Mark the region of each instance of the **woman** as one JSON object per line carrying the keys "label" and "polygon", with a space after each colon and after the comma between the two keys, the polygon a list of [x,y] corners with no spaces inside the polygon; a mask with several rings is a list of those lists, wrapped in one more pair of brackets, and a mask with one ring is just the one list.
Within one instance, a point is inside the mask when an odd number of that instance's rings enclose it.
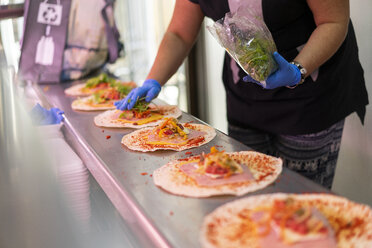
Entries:
{"label": "woman", "polygon": [[244,82],[251,81],[229,56],[225,55],[223,74],[223,80],[226,91],[229,135],[258,151],[281,157],[285,166],[331,189],[341,140],[345,117],[356,111],[363,123],[368,98],[363,75],[363,70],[359,62],[357,45],[353,28],[349,15],[349,0],[248,0],[244,1],[234,0],[177,0],[172,19],[159,48],[156,59],[144,84],[130,93],[127,98],[116,104],[118,109],[131,109],[138,98],[145,96],[148,102],[159,94],[161,87],[175,72],[189,52],[195,41],[205,15],[215,21],[224,17],[226,13],[242,5],[249,5],[258,9],[272,34],[278,51],[273,55],[279,66],[278,70],[268,77],[266,89],[254,83]]}

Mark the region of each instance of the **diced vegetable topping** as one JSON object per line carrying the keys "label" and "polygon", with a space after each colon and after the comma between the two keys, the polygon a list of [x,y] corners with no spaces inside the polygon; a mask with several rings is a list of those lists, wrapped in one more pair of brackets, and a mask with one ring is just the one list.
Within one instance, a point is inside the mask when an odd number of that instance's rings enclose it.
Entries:
{"label": "diced vegetable topping", "polygon": [[149,103],[145,101],[145,98],[142,98],[138,100],[131,110],[124,110],[122,114],[118,117],[124,119],[141,118],[145,118],[151,116],[152,113],[159,113],[159,110],[150,108],[149,105]]}
{"label": "diced vegetable topping", "polygon": [[96,88],[97,86],[102,84],[106,86],[106,88],[109,84],[117,82],[116,81],[116,79],[109,77],[106,73],[102,73],[96,77],[91,78],[88,80],[87,81],[85,85],[86,88]]}
{"label": "diced vegetable topping", "polygon": [[113,88],[118,92],[120,93],[120,98],[122,98],[126,95],[133,89],[133,85],[129,84],[124,84],[120,81],[110,77],[105,73],[103,73],[98,76],[90,79],[88,80],[87,81],[83,89],[83,91],[87,89],[93,89],[97,90],[109,88]]}
{"label": "diced vegetable topping", "polygon": [[163,137],[172,138],[181,137],[186,140],[187,138],[187,134],[189,133],[188,129],[183,126],[181,125],[183,124],[178,123],[178,120],[174,118],[165,118],[164,122],[163,123],[159,125],[159,127],[154,130],[154,133],[158,135],[161,139]]}
{"label": "diced vegetable topping", "polygon": [[286,199],[288,200],[282,201],[278,201],[280,200],[274,202],[274,207],[276,210],[273,214],[273,219],[279,226],[280,224],[281,229],[288,228],[292,231],[302,234],[306,234],[312,232],[318,233],[316,232],[324,233],[328,231],[324,224],[320,219],[315,217],[312,213],[310,207],[306,207],[296,204],[294,200],[290,198]]}
{"label": "diced vegetable topping", "polygon": [[[328,231],[327,227],[324,222],[319,215],[313,214],[316,212],[309,206],[304,206],[297,203],[291,198],[288,198],[284,200],[275,200],[272,208],[260,208],[255,210],[258,212],[262,212],[265,214],[258,223],[261,227],[261,232],[259,233],[261,236],[265,236],[269,234],[271,229],[271,223],[273,223],[280,228],[280,238],[286,243],[293,243],[299,240],[296,235],[302,235],[300,236],[309,235],[327,235]],[[289,233],[294,233],[295,235],[291,234]]]}
{"label": "diced vegetable topping", "polygon": [[133,118],[135,115],[134,116],[134,111],[128,110],[124,110],[119,116],[120,119],[125,119],[129,120]]}
{"label": "diced vegetable topping", "polygon": [[221,176],[228,177],[234,174],[243,173],[243,170],[241,166],[227,154],[223,151],[219,151],[218,149],[213,146],[210,150],[210,154],[202,154],[198,166],[198,172],[202,174],[208,174],[216,176]]}
{"label": "diced vegetable topping", "polygon": [[102,90],[96,91],[98,92],[93,93],[93,99],[94,103],[103,103],[107,102],[111,100],[118,100],[124,97],[124,95],[123,95],[114,88],[110,88],[108,89]]}

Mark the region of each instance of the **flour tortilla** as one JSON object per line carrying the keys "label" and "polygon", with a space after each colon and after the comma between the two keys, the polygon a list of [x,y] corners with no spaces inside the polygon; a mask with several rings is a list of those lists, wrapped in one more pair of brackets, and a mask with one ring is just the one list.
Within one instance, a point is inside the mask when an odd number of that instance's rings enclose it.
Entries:
{"label": "flour tortilla", "polygon": [[[137,130],[129,134],[125,135],[122,139],[121,143],[128,147],[128,148],[132,150],[144,152],[148,152],[158,150],[171,150],[180,151],[203,145],[211,141],[216,135],[214,128],[206,125],[201,124],[187,123],[187,128],[197,130],[195,131],[200,131],[205,133],[203,136],[204,140],[195,143],[182,145],[173,145],[175,144],[167,145],[160,145],[146,144],[146,140],[144,138],[151,134],[155,127],[150,127]],[[181,124],[185,126],[182,122]]]}
{"label": "flour tortilla", "polygon": [[[282,160],[277,158],[253,151],[242,151],[240,152],[228,153],[232,158],[243,166],[247,166],[249,168],[255,179],[244,182],[238,182],[215,186],[201,186],[197,184],[195,180],[179,169],[181,165],[196,159],[199,161],[200,156],[196,156],[185,159],[172,161],[162,167],[155,170],[153,174],[154,184],[173,194],[191,197],[209,197],[215,195],[243,195],[263,188],[275,181],[282,171]],[[219,181],[224,179],[215,179]]]}
{"label": "flour tortilla", "polygon": [[[268,194],[248,197],[231,202],[221,206],[205,217],[201,227],[200,240],[203,248],[213,248],[222,247],[226,248],[233,247],[259,247],[259,237],[255,236],[253,232],[248,232],[251,227],[250,222],[239,217],[243,212],[246,217],[248,215],[247,211],[266,206],[271,206],[276,199],[285,199],[289,196],[305,205],[315,207],[328,221],[336,234],[337,248],[368,248],[372,247],[372,211],[370,207],[353,202],[345,198],[329,194],[289,194],[277,193],[275,194]],[[339,227],[340,223],[358,223],[355,221],[360,221],[364,223],[356,228],[347,227],[341,231]]]}
{"label": "flour tortilla", "polygon": [[73,96],[88,96],[92,94],[92,92],[82,92],[82,90],[85,86],[85,83],[82,83],[71,86],[64,91],[66,95]]}
{"label": "flour tortilla", "polygon": [[[121,121],[117,119],[114,119],[114,116],[118,114],[118,112],[122,112],[119,110],[109,110],[105,112],[100,114],[94,118],[94,122],[97,126],[104,127],[127,128],[136,128],[136,129],[140,128],[156,126],[160,124],[163,120],[164,119],[161,119],[151,122],[139,125],[134,125],[134,123],[129,123]],[[160,106],[152,104],[148,105],[153,109],[157,109],[161,111],[159,112],[164,114],[163,118],[177,118],[181,116],[182,112],[177,106],[166,105]]]}
{"label": "flour tortilla", "polygon": [[73,101],[71,106],[73,110],[90,111],[99,111],[106,110],[115,109],[115,107],[114,102],[119,100],[111,100],[105,103],[99,104],[94,104],[90,103],[90,100],[93,99],[93,96],[87,96],[89,97],[80,98],[76,100]]}
{"label": "flour tortilla", "polygon": [[[66,95],[77,97],[89,96],[91,95],[98,90],[103,90],[101,89],[96,89],[94,88],[86,90],[86,92],[85,92],[81,90],[85,87],[86,83],[79,83],[68,88],[64,91]],[[137,87],[136,83],[132,82],[121,82],[121,84],[130,86],[133,88]]]}

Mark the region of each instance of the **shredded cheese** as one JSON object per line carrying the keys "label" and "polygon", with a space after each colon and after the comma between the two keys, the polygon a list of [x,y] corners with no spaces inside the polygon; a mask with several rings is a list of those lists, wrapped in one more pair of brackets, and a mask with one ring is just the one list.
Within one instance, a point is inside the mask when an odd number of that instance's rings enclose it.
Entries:
{"label": "shredded cheese", "polygon": [[[158,137],[162,138],[163,137],[168,136],[175,137],[179,136],[183,138],[185,141],[188,137],[185,131],[183,131],[178,122],[177,119],[173,118],[165,118],[165,120],[159,127],[154,130],[154,133],[157,133]],[[168,131],[172,133],[169,135],[166,134],[167,130]]]}
{"label": "shredded cheese", "polygon": [[149,117],[143,118],[144,119],[134,120],[130,120],[118,118],[117,120],[125,123],[138,123],[136,124],[140,125],[148,123],[159,120],[163,118],[163,115],[158,114],[154,114]]}
{"label": "shredded cheese", "polygon": [[[213,178],[217,178],[221,176],[225,178],[227,178],[234,174],[243,173],[243,171],[242,167],[227,154],[223,151],[220,151],[214,146],[210,148],[210,153],[205,155],[206,154],[202,154],[201,159],[202,160],[198,163],[198,167],[197,172],[201,174],[205,174]],[[222,168],[227,170],[227,173],[225,173],[221,175],[216,176],[215,174],[208,173],[206,172],[209,166],[218,166]]]}

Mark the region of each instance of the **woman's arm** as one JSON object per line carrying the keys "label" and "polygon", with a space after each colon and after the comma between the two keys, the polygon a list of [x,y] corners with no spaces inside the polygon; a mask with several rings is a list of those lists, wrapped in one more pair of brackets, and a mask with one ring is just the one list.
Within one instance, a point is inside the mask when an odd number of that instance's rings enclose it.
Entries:
{"label": "woman's arm", "polygon": [[310,74],[319,67],[331,57],[334,55],[339,48],[346,37],[350,15],[349,10],[349,0],[306,0],[313,13],[316,27],[305,46],[294,60],[303,65],[307,70],[307,74]]}
{"label": "woman's arm", "polygon": [[158,52],[152,67],[146,79],[155,79],[163,86],[177,70],[187,56],[195,41],[199,32],[204,16],[199,5],[193,3],[188,0],[177,0],[175,6],[172,18],[170,23],[159,47]]}

